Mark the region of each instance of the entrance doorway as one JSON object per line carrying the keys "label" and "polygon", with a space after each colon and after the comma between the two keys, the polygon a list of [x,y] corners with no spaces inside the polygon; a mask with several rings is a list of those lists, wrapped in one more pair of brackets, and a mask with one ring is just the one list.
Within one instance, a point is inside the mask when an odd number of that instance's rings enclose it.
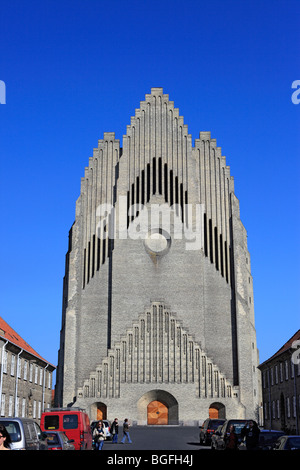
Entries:
{"label": "entrance doorway", "polygon": [[209,418],[212,419],[225,419],[225,407],[222,403],[216,402],[215,402],[211,404],[209,408]]}
{"label": "entrance doorway", "polygon": [[147,419],[148,425],[167,425],[168,423],[168,407],[163,403],[159,401],[155,400],[151,402],[150,402],[147,407]]}
{"label": "entrance doorway", "polygon": [[97,421],[105,419],[107,419],[107,408],[105,404],[99,403],[98,402],[97,409]]}
{"label": "entrance doorway", "polygon": [[153,389],[143,394],[137,402],[138,416],[138,421],[142,424],[155,425],[179,425],[178,417],[179,411],[178,403],[175,397],[165,390],[157,389]]}
{"label": "entrance doorway", "polygon": [[212,419],[218,419],[219,417],[219,410],[216,408],[210,407],[209,410],[209,418]]}

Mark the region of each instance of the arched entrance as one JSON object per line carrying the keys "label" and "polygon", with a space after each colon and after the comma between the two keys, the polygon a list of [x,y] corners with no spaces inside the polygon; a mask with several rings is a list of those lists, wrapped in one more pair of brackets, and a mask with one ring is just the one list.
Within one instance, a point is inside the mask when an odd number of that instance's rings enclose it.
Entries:
{"label": "arched entrance", "polygon": [[225,407],[222,403],[218,402],[215,402],[211,404],[209,408],[209,418],[214,419],[225,419]]}
{"label": "arched entrance", "polygon": [[90,416],[91,421],[98,421],[103,419],[107,419],[107,405],[102,402],[94,402],[91,406],[90,411],[91,409],[91,418]]}
{"label": "arched entrance", "polygon": [[103,419],[107,419],[107,408],[105,404],[101,403],[97,403],[97,419],[98,421]]}
{"label": "arched entrance", "polygon": [[150,402],[147,407],[147,419],[148,425],[167,425],[168,423],[168,407],[163,403],[159,401],[155,400],[151,402]]}
{"label": "arched entrance", "polygon": [[178,425],[178,403],[175,397],[168,392],[162,390],[156,389],[158,390],[152,390],[146,393],[139,399],[137,404],[140,422],[146,423],[149,425]]}

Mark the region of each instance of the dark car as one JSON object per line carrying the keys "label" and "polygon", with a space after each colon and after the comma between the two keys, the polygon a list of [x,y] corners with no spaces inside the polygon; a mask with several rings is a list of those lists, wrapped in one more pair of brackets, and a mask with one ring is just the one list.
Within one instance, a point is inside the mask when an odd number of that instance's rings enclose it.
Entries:
{"label": "dark car", "polygon": [[220,425],[222,425],[225,421],[225,419],[213,419],[209,418],[204,421],[204,422],[200,428],[199,438],[200,440],[200,445],[209,445],[211,442],[211,438],[214,433]]}
{"label": "dark car", "polygon": [[222,426],[221,424],[212,436],[211,441],[211,450],[225,450],[226,446],[226,441],[229,434],[229,429],[232,424],[235,428],[235,432],[237,435],[239,445],[242,440],[241,431],[245,426],[249,420],[243,419],[231,419],[225,421]]}
{"label": "dark car", "polygon": [[276,443],[274,447],[274,450],[300,450],[300,436],[298,435],[284,435],[279,438]]}
{"label": "dark car", "polygon": [[65,433],[60,431],[48,431],[43,433],[47,436],[48,448],[48,450],[75,450],[74,440],[73,439],[69,440]]}
{"label": "dark car", "polygon": [[[284,432],[275,430],[260,430],[258,448],[260,450],[270,450],[274,449],[275,443],[277,442],[278,438],[284,435]],[[239,446],[239,450],[246,450],[246,445],[244,440]]]}

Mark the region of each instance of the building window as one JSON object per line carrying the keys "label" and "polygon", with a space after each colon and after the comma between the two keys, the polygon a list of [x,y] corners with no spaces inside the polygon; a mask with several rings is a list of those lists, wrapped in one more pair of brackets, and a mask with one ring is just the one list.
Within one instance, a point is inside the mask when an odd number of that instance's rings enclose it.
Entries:
{"label": "building window", "polygon": [[273,369],[272,367],[270,371],[271,373],[271,386],[275,385],[274,384],[274,380]]}
{"label": "building window", "polygon": [[22,406],[21,415],[22,417],[26,417],[26,400],[24,397],[22,400]]}
{"label": "building window", "polygon": [[266,375],[266,371],[264,371],[262,375],[263,383],[263,388],[265,389],[267,385]]}
{"label": "building window", "polygon": [[38,382],[38,366],[35,366],[35,384],[39,383]]}
{"label": "building window", "polygon": [[11,376],[14,376],[15,374],[15,355],[12,354],[11,359]]}
{"label": "building window", "polygon": [[286,407],[287,417],[290,418],[290,400],[288,396],[286,399]]}
{"label": "building window", "polygon": [[268,418],[268,409],[267,402],[265,402],[264,405],[264,414],[266,421]]}
{"label": "building window", "polygon": [[23,374],[24,380],[27,380],[27,375],[28,365],[28,361],[25,360],[24,363],[24,376]]}
{"label": "building window", "polygon": [[47,386],[50,390],[50,379],[51,375],[50,372],[47,372],[46,378],[47,377],[48,378],[47,382],[44,382],[49,384]]}
{"label": "building window", "polygon": [[1,408],[0,412],[1,416],[5,416],[5,394],[2,394],[1,401]]}
{"label": "building window", "polygon": [[11,394],[9,397],[9,405],[8,416],[13,416],[13,397]]}
{"label": "building window", "polygon": [[4,351],[3,360],[3,372],[6,373],[7,373],[7,360],[8,354],[6,350]]}
{"label": "building window", "polygon": [[293,417],[296,418],[296,396],[293,396]]}
{"label": "building window", "polygon": [[30,368],[29,377],[29,381],[32,382],[33,380],[33,365],[34,364],[30,363]]}
{"label": "building window", "polygon": [[285,379],[288,380],[288,362],[286,359],[285,364]]}

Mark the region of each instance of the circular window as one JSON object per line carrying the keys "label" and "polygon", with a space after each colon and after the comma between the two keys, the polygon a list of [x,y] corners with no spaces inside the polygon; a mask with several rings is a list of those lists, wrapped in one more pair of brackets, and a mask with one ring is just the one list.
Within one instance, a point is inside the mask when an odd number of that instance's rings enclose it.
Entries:
{"label": "circular window", "polygon": [[161,255],[159,256],[166,254],[169,248],[171,243],[171,239],[169,234],[163,230],[161,229],[155,229],[150,232],[149,232],[145,240],[145,246],[148,252],[152,253],[150,254]]}

